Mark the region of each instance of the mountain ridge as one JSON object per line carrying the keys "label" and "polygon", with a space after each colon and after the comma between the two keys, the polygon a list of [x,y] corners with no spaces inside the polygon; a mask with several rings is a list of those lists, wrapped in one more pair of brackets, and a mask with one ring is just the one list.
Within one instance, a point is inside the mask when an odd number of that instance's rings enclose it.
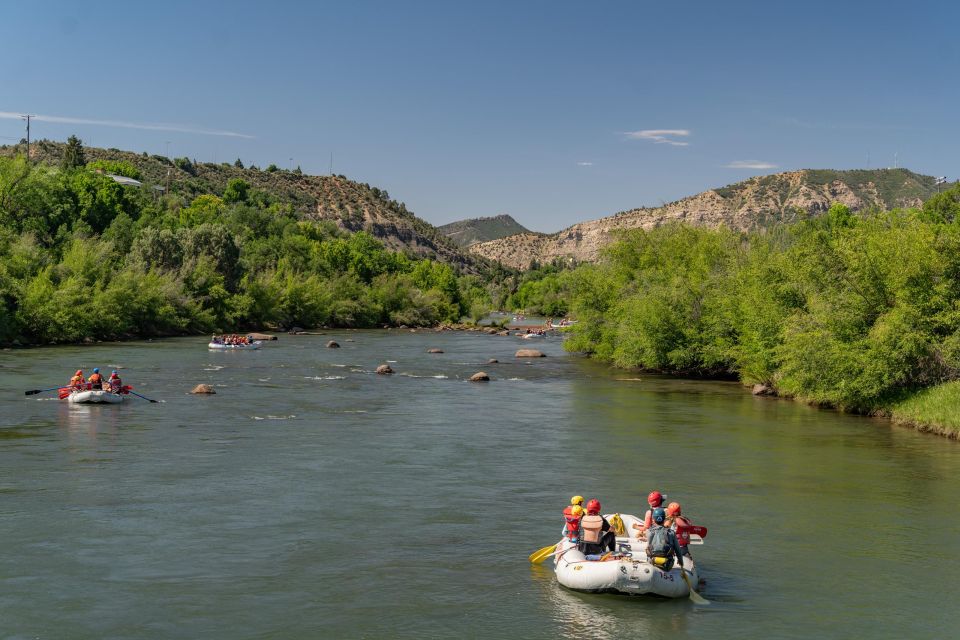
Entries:
{"label": "mountain ridge", "polygon": [[495,216],[471,218],[436,226],[439,231],[462,247],[468,247],[479,242],[483,242],[523,233],[534,233],[521,225],[511,216],[507,214],[500,214]]}
{"label": "mountain ridge", "polygon": [[937,191],[934,178],[902,169],[850,170],[822,170],[805,169],[761,176],[687,197],[658,207],[642,207],[573,225],[553,234],[522,233],[469,246],[471,252],[513,268],[525,269],[535,262],[542,264],[558,260],[570,262],[593,262],[599,259],[601,250],[612,241],[617,231],[638,228],[648,229],[675,222],[711,227],[726,226],[735,230],[748,231],[825,213],[834,202],[845,204],[854,212],[871,209],[917,206]]}

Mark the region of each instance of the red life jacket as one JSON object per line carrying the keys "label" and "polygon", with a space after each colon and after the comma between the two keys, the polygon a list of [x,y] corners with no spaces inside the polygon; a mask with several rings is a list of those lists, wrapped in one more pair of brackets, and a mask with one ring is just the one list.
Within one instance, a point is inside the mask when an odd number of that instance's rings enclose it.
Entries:
{"label": "red life jacket", "polygon": [[563,510],[563,514],[565,522],[565,530],[564,535],[572,541],[577,538],[580,522],[580,517],[574,516],[572,513],[572,509],[573,505],[567,507]]}
{"label": "red life jacket", "polygon": [[689,544],[690,538],[690,532],[689,528],[692,524],[688,519],[681,515],[677,515],[674,519],[673,527],[677,534],[677,537],[680,547],[685,547]]}

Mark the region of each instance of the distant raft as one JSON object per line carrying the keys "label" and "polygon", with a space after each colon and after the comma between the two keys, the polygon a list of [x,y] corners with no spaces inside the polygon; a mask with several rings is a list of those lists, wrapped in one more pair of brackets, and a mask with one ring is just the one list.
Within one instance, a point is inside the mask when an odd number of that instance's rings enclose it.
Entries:
{"label": "distant raft", "polygon": [[87,391],[76,391],[69,394],[66,399],[69,403],[78,404],[118,404],[123,402],[126,396],[103,390],[89,390]]}
{"label": "distant raft", "polygon": [[[617,548],[627,552],[618,558],[616,554],[607,560],[588,560],[575,544],[565,538],[558,544],[555,559],[555,572],[559,583],[570,589],[587,592],[612,592],[633,595],[655,595],[671,598],[684,598],[690,595],[688,584],[683,578],[679,564],[675,562],[671,570],[665,571],[647,561],[645,550],[646,542],[630,537],[632,524],[644,522],[632,515],[621,514],[627,536],[617,537]],[[690,556],[684,556],[683,566],[690,584],[697,585],[699,581],[697,569]]]}
{"label": "distant raft", "polygon": [[262,341],[257,340],[246,344],[228,344],[217,342],[210,342],[208,345],[208,349],[213,350],[247,350],[260,349],[262,345]]}

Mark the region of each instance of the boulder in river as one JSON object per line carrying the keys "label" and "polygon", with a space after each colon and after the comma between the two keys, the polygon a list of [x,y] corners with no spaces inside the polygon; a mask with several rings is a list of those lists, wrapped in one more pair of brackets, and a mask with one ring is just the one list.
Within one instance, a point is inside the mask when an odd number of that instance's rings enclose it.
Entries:
{"label": "boulder in river", "polygon": [[376,368],[376,373],[382,375],[386,375],[393,374],[394,370],[387,364],[381,364]]}
{"label": "boulder in river", "polygon": [[545,354],[538,350],[534,349],[520,349],[515,353],[515,357],[520,358],[536,358],[545,357]]}
{"label": "boulder in river", "polygon": [[496,364],[500,362],[497,359],[493,358],[492,358],[487,361],[487,364]]}
{"label": "boulder in river", "polygon": [[295,327],[291,327],[288,331],[289,334],[299,334],[304,332],[304,329],[300,327],[294,326]]}
{"label": "boulder in river", "polygon": [[475,382],[482,381],[486,382],[491,380],[487,373],[480,371],[470,376],[469,381]]}
{"label": "boulder in river", "polygon": [[764,384],[755,384],[752,388],[752,394],[756,396],[769,396],[776,395],[775,391],[770,385]]}
{"label": "boulder in river", "polygon": [[335,341],[331,340],[327,342],[326,347],[329,348],[340,348],[340,345]]}
{"label": "boulder in river", "polygon": [[441,349],[437,348],[431,348],[427,350],[427,353],[432,354],[441,354],[445,352]]}
{"label": "boulder in river", "polygon": [[273,335],[266,334],[260,333],[251,333],[247,334],[253,340],[267,341],[278,340],[277,336]]}
{"label": "boulder in river", "polygon": [[215,394],[216,392],[212,386],[207,384],[197,384],[190,393],[195,394]]}

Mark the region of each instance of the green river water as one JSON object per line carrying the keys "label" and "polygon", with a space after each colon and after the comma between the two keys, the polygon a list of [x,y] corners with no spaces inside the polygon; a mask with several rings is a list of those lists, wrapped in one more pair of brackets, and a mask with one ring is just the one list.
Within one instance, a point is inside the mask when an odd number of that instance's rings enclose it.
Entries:
{"label": "green river water", "polygon": [[[951,638],[959,634],[958,573],[960,566],[960,444],[888,425],[885,421],[839,415],[787,401],[755,398],[735,383],[674,380],[619,372],[564,353],[558,338],[534,341],[463,333],[363,331],[284,337],[256,352],[208,352],[203,337],[0,352],[0,549],[0,638],[480,638]],[[527,554],[558,539],[562,510],[573,493],[601,499],[605,511],[641,512],[651,489],[663,490],[711,533],[695,553],[711,606],[698,608],[688,601],[572,593],[558,586],[549,565],[530,566]],[[132,399],[119,406],[71,406],[48,394],[25,398],[23,390],[64,383],[76,368],[123,366],[124,381],[161,404]],[[518,347],[540,347],[548,358],[518,362],[512,355]],[[216,385],[217,396],[186,394],[199,381]],[[488,385],[464,381],[478,369],[494,377]],[[389,377],[372,374],[386,360],[398,373]],[[323,348],[332,337],[344,348]]]}

